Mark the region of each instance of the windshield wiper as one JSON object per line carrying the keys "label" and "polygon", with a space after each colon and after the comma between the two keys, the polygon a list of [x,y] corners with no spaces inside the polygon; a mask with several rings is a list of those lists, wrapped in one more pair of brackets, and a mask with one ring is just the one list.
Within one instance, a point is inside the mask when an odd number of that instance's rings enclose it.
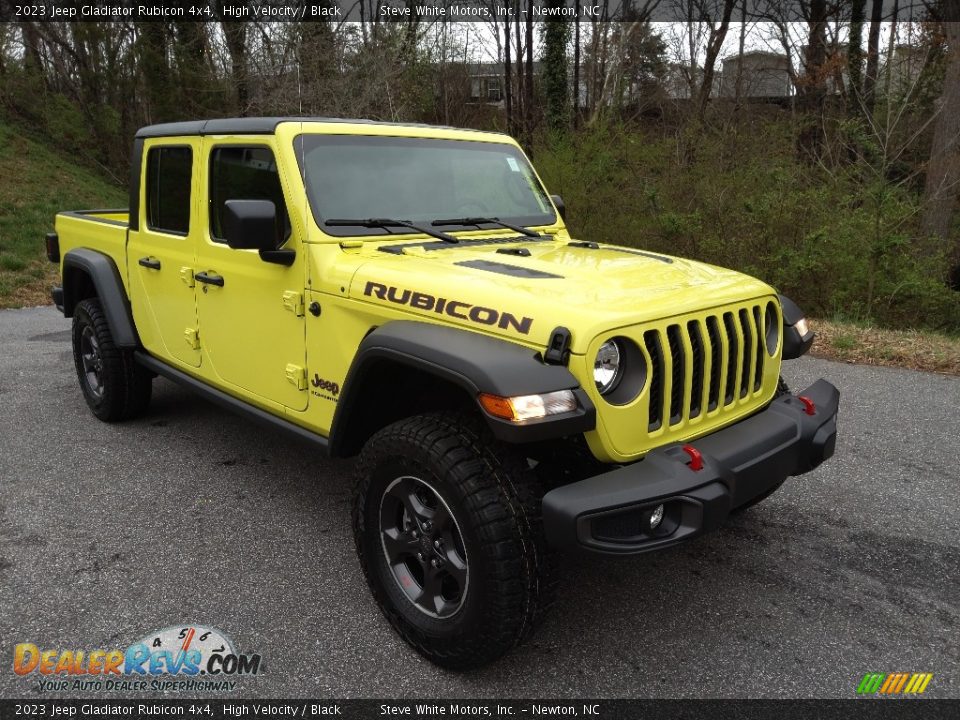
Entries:
{"label": "windshield wiper", "polygon": [[528,237],[542,237],[541,233],[525,227],[505,222],[495,217],[466,217],[436,220],[430,224],[434,226],[459,225],[474,225],[478,227],[483,224],[494,224],[520,233]]}
{"label": "windshield wiper", "polygon": [[455,237],[439,231],[428,228],[403,220],[399,220],[387,218],[370,218],[368,219],[329,219],[323,222],[325,225],[334,227],[341,226],[355,226],[373,228],[405,227],[436,238],[448,243],[459,243],[459,240]]}

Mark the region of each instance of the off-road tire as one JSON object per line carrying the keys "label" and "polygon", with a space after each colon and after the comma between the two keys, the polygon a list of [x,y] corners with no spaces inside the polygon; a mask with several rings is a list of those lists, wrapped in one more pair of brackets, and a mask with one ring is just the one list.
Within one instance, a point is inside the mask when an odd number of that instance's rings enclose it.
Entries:
{"label": "off-road tire", "polygon": [[[73,353],[79,383],[85,399],[92,413],[102,421],[111,422],[134,418],[146,411],[150,401],[152,389],[152,374],[136,363],[130,351],[117,348],[100,302],[97,298],[88,298],[77,304],[74,314],[72,329]],[[92,363],[99,369],[94,379],[90,378],[87,367]]]}
{"label": "off-road tire", "polygon": [[[353,513],[354,537],[360,564],[376,601],[393,627],[417,651],[439,666],[456,670],[475,668],[497,659],[528,637],[550,606],[557,585],[553,554],[546,547],[542,530],[540,485],[522,455],[494,439],[480,419],[467,413],[440,413],[407,418],[382,429],[366,443],[358,464]],[[383,504],[386,491],[400,477],[423,479],[445,503],[461,532],[469,579],[458,610],[450,617],[430,617],[408,597],[387,560],[387,551],[381,537]]]}

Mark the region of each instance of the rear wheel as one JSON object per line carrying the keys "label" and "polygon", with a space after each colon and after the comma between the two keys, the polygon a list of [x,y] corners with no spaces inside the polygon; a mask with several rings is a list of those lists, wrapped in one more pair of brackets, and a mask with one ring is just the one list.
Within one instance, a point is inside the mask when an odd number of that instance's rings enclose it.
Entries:
{"label": "rear wheel", "polygon": [[147,370],[136,364],[131,352],[116,347],[100,302],[97,298],[90,298],[80,302],[75,309],[72,330],[74,360],[80,386],[86,401],[94,415],[104,421],[111,422],[135,417],[143,413],[149,405],[152,389],[152,376]]}
{"label": "rear wheel", "polygon": [[372,593],[391,624],[408,643],[434,663],[454,670],[476,667],[496,659],[526,638],[542,617],[551,600],[555,585],[551,557],[544,544],[540,519],[541,490],[525,459],[493,440],[484,426],[468,415],[442,414],[413,417],[393,424],[370,438],[361,455],[354,509],[354,535],[359,558]]}

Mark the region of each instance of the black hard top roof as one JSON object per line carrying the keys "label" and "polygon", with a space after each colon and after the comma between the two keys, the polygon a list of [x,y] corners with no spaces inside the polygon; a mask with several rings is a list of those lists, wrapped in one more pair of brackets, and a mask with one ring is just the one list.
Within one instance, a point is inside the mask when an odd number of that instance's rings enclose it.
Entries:
{"label": "black hard top roof", "polygon": [[[287,116],[289,117],[260,117],[228,118],[166,123],[147,126],[138,130],[135,137],[140,138],[223,134],[273,134],[278,125],[285,122],[308,122],[345,123],[442,129],[460,129],[452,127],[413,123],[401,123],[378,121],[366,119],[357,119]],[[486,132],[473,130],[473,132]]]}

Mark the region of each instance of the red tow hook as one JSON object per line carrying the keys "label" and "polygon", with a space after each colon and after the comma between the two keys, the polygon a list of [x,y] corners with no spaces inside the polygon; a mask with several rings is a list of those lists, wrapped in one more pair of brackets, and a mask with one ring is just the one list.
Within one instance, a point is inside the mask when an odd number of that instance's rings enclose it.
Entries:
{"label": "red tow hook", "polygon": [[805,396],[798,396],[798,398],[803,404],[805,408],[805,413],[810,416],[815,415],[816,411],[815,405],[813,401],[809,398]]}
{"label": "red tow hook", "polygon": [[699,471],[703,469],[703,459],[701,454],[697,449],[690,445],[683,445],[682,450],[689,455],[691,459],[687,464],[692,471]]}

